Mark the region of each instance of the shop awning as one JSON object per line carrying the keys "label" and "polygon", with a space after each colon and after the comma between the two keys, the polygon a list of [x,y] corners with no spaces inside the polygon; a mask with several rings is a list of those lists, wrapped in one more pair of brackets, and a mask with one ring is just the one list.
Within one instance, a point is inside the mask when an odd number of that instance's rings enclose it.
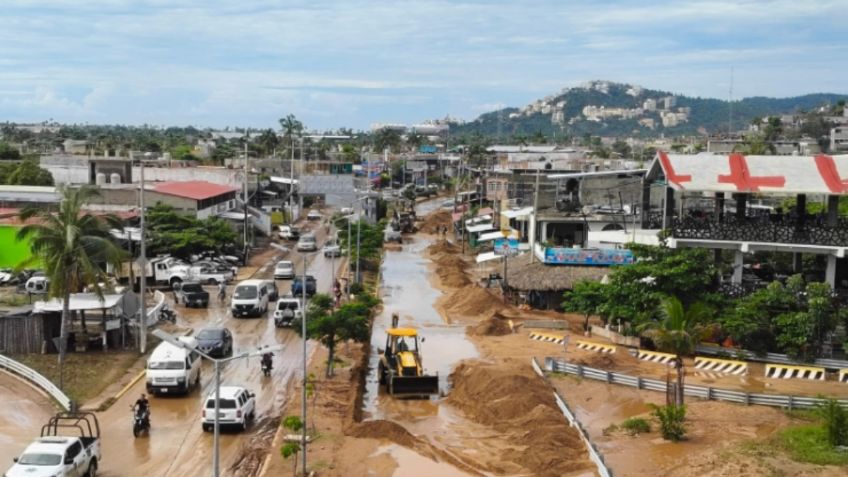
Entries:
{"label": "shop awning", "polygon": [[467,226],[466,229],[469,233],[477,233],[486,231],[493,230],[493,227],[491,223],[482,224]]}
{"label": "shop awning", "polygon": [[[489,241],[504,238],[504,234],[503,231],[495,231],[481,234],[478,239],[478,243],[479,242]],[[518,238],[519,236],[518,231],[513,230],[508,233],[508,238]]]}
{"label": "shop awning", "polygon": [[502,215],[510,219],[528,216],[533,212],[533,207],[526,207],[521,209],[516,209],[504,211],[503,210]]}

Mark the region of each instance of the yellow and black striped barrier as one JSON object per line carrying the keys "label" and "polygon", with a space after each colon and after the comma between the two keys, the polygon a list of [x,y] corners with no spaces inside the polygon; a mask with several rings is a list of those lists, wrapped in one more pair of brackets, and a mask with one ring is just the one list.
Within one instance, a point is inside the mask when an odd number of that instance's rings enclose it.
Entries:
{"label": "yellow and black striped barrier", "polygon": [[581,340],[576,340],[575,345],[577,348],[582,349],[587,351],[591,351],[610,354],[615,353],[616,349],[614,345],[605,344]]}
{"label": "yellow and black striped barrier", "polygon": [[748,373],[748,363],[741,361],[731,360],[699,356],[695,358],[695,368],[704,371],[709,371],[726,374],[737,375],[743,375]]}
{"label": "yellow and black striped barrier", "polygon": [[558,344],[563,344],[566,336],[556,334],[541,332],[532,332],[529,334],[529,338],[534,340],[553,343]]}
{"label": "yellow and black striped barrier", "polygon": [[847,369],[843,369],[839,370],[838,374],[838,378],[839,382],[844,383],[848,383],[848,367]]}
{"label": "yellow and black striped barrier", "polygon": [[790,379],[792,378],[814,380],[825,380],[825,368],[776,364],[766,364],[765,375],[767,378],[782,379]]}
{"label": "yellow and black striped barrier", "polygon": [[665,353],[653,351],[644,350],[638,349],[640,350],[636,350],[636,357],[640,360],[662,364],[666,364],[673,365],[674,359],[677,357],[673,354]]}

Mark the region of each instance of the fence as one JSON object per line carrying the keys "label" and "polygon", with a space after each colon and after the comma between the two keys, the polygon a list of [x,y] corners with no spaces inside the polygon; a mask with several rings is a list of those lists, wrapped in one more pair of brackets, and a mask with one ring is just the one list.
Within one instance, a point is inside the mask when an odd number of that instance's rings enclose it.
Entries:
{"label": "fence", "polygon": [[[568,421],[570,426],[576,428],[579,436],[586,446],[591,460],[596,465],[598,473],[601,477],[612,477],[612,472],[605,464],[603,457],[591,441],[588,434],[574,414],[570,409],[564,399],[560,396],[558,392],[554,390],[554,397],[557,404],[561,411]],[[544,378],[544,374],[535,358],[531,358],[531,364],[535,372]]]}
{"label": "fence", "polygon": [[524,327],[529,328],[559,329],[568,329],[568,322],[561,320],[524,320]]}
{"label": "fence", "polygon": [[147,310],[147,325],[149,326],[153,325],[158,322],[159,313],[165,303],[165,295],[160,291],[156,290],[154,293],[154,299],[156,303],[153,307]]}
{"label": "fence", "polygon": [[[710,387],[690,385],[684,385],[684,395],[692,396],[708,400],[724,401],[752,405],[760,405],[792,409],[797,408],[811,408],[823,403],[824,399],[806,397],[742,392]],[[622,374],[573,364],[566,361],[549,357],[545,357],[545,367],[547,371],[571,374],[585,378],[603,381],[609,384],[618,384],[643,389],[662,392],[666,392],[666,381]],[[844,399],[837,401],[844,407],[848,407],[848,400]]]}
{"label": "fence", "polygon": [[0,367],[26,379],[46,392],[67,411],[71,410],[72,404],[70,398],[66,395],[48,379],[32,369],[6,356],[0,355]]}
{"label": "fence", "polygon": [[729,356],[735,358],[743,358],[750,361],[754,361],[770,363],[807,366],[812,365],[823,367],[829,370],[836,370],[848,368],[848,361],[831,359],[818,359],[811,363],[806,363],[797,361],[790,358],[786,354],[768,353],[758,355],[750,351],[738,349],[725,348],[717,346],[708,346],[700,345],[695,348],[698,353],[716,356]]}

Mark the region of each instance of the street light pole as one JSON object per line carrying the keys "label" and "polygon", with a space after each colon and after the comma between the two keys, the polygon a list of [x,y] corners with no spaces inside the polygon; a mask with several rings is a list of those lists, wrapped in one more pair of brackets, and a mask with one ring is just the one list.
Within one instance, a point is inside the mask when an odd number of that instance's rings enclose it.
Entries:
{"label": "street light pole", "polygon": [[[151,333],[156,337],[177,347],[198,353],[202,357],[213,362],[215,373],[215,394],[213,446],[213,460],[212,477],[220,477],[220,469],[219,426],[220,376],[220,365],[238,359],[260,355],[264,353],[283,350],[283,345],[266,346],[262,346],[251,352],[245,352],[228,358],[220,359],[214,358],[186,342],[181,341],[176,337],[160,329],[156,329]],[[205,403],[203,405],[205,409]]]}
{"label": "street light pole", "polygon": [[[140,285],[140,331],[139,350],[143,355],[146,351],[147,333],[147,318],[145,298],[146,296],[146,255],[145,232],[145,214],[144,191],[145,184],[144,173],[144,159],[142,158],[140,162],[140,192],[139,196],[140,220],[140,266],[141,270]],[[131,234],[128,234],[129,242],[132,242]],[[129,269],[132,270],[132,264]]]}
{"label": "street light pole", "polygon": [[304,476],[308,476],[307,469],[306,431],[307,427],[306,421],[307,417],[307,407],[306,403],[307,399],[307,329],[306,325],[307,313],[307,284],[306,280],[308,263],[306,254],[303,258],[302,300],[302,304],[301,308],[302,312],[301,321],[303,361],[302,396],[301,416],[302,420],[301,450],[302,456],[302,472]]}
{"label": "street light pole", "polygon": [[248,148],[247,139],[245,139],[244,150],[244,175],[243,179],[244,199],[244,230],[243,234],[244,248],[243,254],[244,258],[244,263],[246,266],[248,259],[248,182]]}
{"label": "street light pole", "polygon": [[357,224],[357,246],[356,269],[356,283],[360,283],[360,260],[361,262],[360,253],[360,242],[362,214],[362,209],[361,202],[359,202],[359,207],[360,211]]}

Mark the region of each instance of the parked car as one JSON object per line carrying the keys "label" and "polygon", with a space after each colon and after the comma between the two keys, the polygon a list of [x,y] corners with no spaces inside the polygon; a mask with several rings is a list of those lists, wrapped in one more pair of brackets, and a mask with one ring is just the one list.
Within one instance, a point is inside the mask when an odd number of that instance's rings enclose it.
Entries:
{"label": "parked car", "polygon": [[320,220],[322,217],[321,213],[317,210],[315,209],[311,209],[307,215],[307,220],[313,221],[318,220]]}
{"label": "parked car", "polygon": [[300,298],[294,297],[281,297],[277,302],[276,309],[274,313],[275,326],[280,327],[286,327],[291,326],[293,319],[302,317],[301,316]]}
{"label": "parked car", "polygon": [[294,278],[295,274],[295,270],[293,262],[285,260],[280,260],[275,266],[274,275],[275,279],[289,279]]}
{"label": "parked car", "polygon": [[402,238],[402,234],[400,230],[396,230],[391,224],[387,224],[386,228],[384,231],[384,242],[393,242],[402,243],[403,239]]}
{"label": "parked car", "polygon": [[300,235],[301,235],[300,230],[296,227],[288,225],[280,225],[279,228],[278,237],[283,240],[287,240],[290,241],[299,239]]}
{"label": "parked car", "polygon": [[176,300],[178,304],[182,304],[188,307],[196,306],[205,308],[208,307],[209,299],[209,293],[203,289],[202,285],[198,282],[183,282],[179,284],[175,284],[174,292],[176,296]]}
{"label": "parked car", "polygon": [[201,329],[195,337],[197,341],[197,349],[211,356],[224,357],[230,355],[233,350],[233,337],[231,332],[228,328],[222,327],[211,327]]}
{"label": "parked car", "polygon": [[[218,420],[219,426],[235,426],[241,430],[245,430],[249,421],[255,418],[256,403],[254,394],[242,386],[221,386],[219,390],[218,413]],[[216,396],[213,390],[206,399],[202,412],[201,421],[203,431],[208,432],[213,431],[215,420]]]}
{"label": "parked car", "polygon": [[253,279],[240,282],[235,288],[231,300],[231,311],[234,317],[247,316],[253,315],[260,316],[267,312],[269,303],[272,299],[276,300],[277,291],[276,286],[272,280],[266,280]]}
{"label": "parked car", "polygon": [[7,477],[38,477],[42,476],[59,477],[69,477],[96,476],[101,455],[100,436],[100,427],[95,414],[84,412],[75,414],[60,413],[53,417],[41,428],[41,436],[27,447],[20,456],[14,458],[14,465],[1,475]]}
{"label": "parked car", "polygon": [[[303,294],[303,276],[298,276],[293,280],[291,288],[291,292],[293,296],[299,296]],[[306,286],[305,288],[307,296],[311,296],[315,294],[317,288],[316,279],[310,275],[306,275]]]}
{"label": "parked car", "polygon": [[193,267],[194,266],[204,267],[215,272],[225,274],[229,273],[234,276],[238,274],[238,267],[235,266],[228,262],[217,260],[205,259],[198,260],[192,263]]}
{"label": "parked car", "polygon": [[301,236],[296,246],[297,251],[307,251],[311,252],[317,250],[317,243],[315,235],[311,234],[305,234]]}
{"label": "parked car", "polygon": [[342,251],[341,247],[337,242],[333,241],[327,241],[322,249],[323,255],[326,257],[339,257],[342,255]]}

